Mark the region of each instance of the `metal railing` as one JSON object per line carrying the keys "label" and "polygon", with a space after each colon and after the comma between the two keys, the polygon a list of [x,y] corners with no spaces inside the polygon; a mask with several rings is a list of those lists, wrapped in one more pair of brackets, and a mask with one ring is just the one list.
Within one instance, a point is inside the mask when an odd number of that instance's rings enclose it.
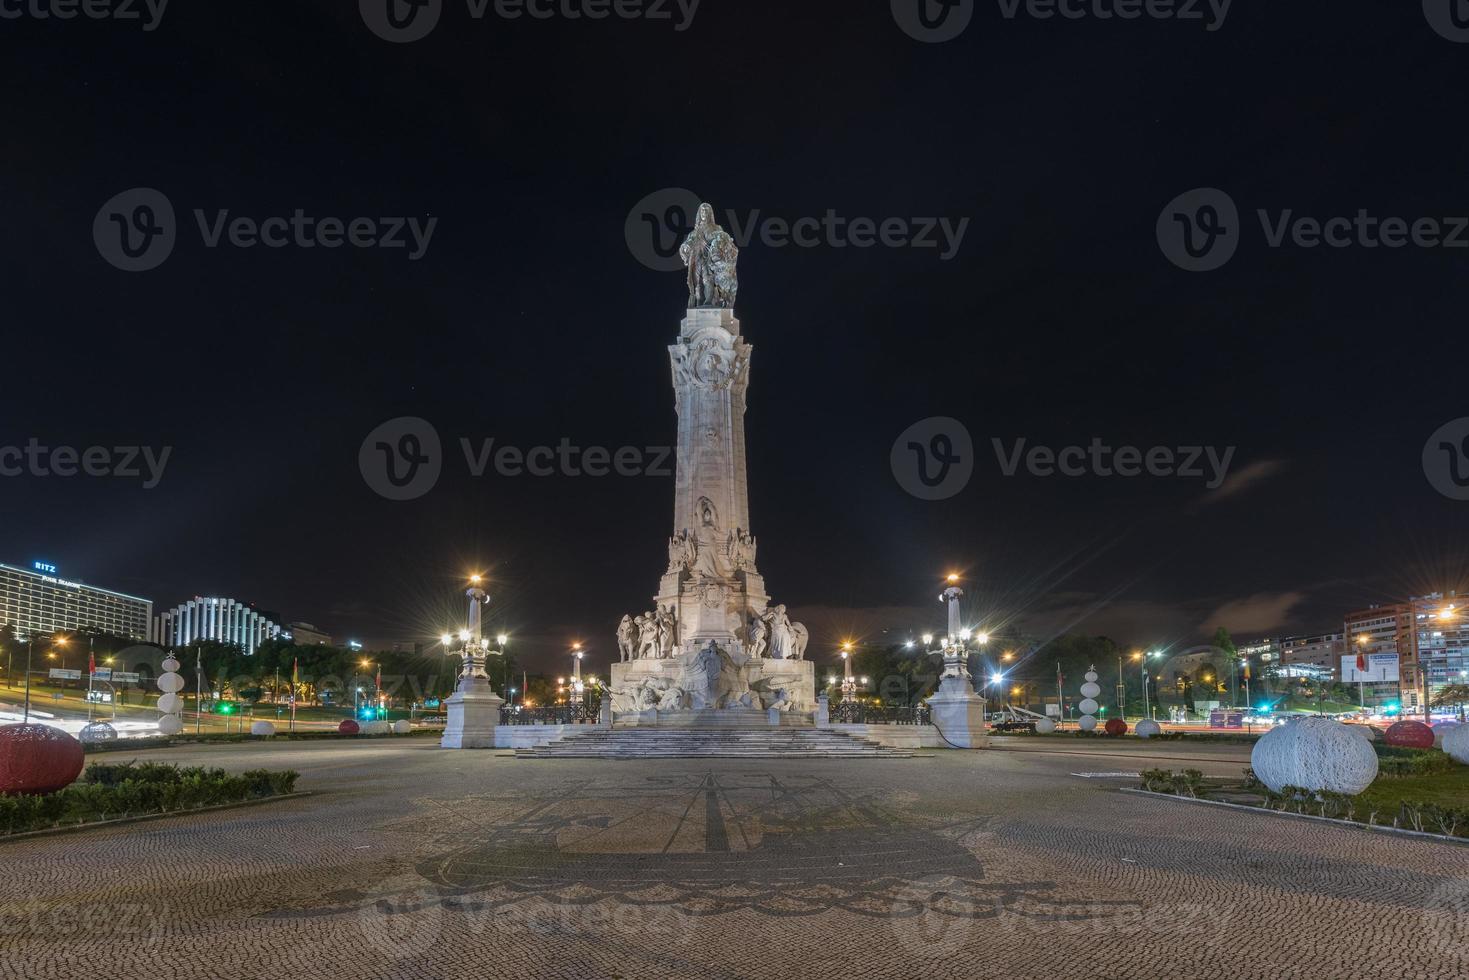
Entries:
{"label": "metal railing", "polygon": [[561,705],[527,708],[520,706],[502,706],[500,713],[500,724],[520,726],[539,725],[565,725],[594,724],[599,721],[598,711],[585,704],[580,705]]}
{"label": "metal railing", "polygon": [[830,709],[830,719],[832,723],[849,724],[926,725],[931,724],[931,709],[927,704],[911,705],[873,705],[856,702],[834,704]]}

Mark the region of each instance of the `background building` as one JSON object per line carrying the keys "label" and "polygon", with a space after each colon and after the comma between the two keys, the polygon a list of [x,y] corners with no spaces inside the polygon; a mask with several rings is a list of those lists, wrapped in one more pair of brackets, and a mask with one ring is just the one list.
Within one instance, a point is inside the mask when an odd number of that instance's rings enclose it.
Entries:
{"label": "background building", "polygon": [[321,645],[330,646],[332,642],[332,637],[312,624],[304,622],[292,622],[283,635],[297,645]]}
{"label": "background building", "polygon": [[37,562],[30,569],[0,564],[0,625],[11,625],[19,636],[71,631],[109,634],[141,641],[149,640],[153,601],[61,578],[54,565]]}
{"label": "background building", "polygon": [[1327,681],[1338,681],[1341,675],[1341,658],[1346,652],[1346,642],[1343,633],[1334,633],[1309,636],[1288,637],[1280,642],[1280,662],[1284,676],[1301,676]]}
{"label": "background building", "polygon": [[281,634],[281,627],[247,604],[234,599],[197,597],[159,615],[155,625],[155,641],[167,646],[178,647],[199,641],[213,641],[238,645],[247,654],[253,654],[260,644]]}
{"label": "background building", "polygon": [[1469,682],[1469,630],[1461,600],[1453,591],[1447,594],[1437,593],[1410,599],[1412,622],[1412,661],[1417,672],[1403,675],[1404,685],[1424,689],[1429,697],[1448,684]]}

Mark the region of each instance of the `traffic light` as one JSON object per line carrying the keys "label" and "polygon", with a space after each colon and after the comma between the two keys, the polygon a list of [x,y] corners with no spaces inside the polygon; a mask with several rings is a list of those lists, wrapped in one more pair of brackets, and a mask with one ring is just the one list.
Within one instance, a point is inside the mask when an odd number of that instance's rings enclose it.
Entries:
{"label": "traffic light", "polygon": [[228,715],[233,713],[235,707],[232,703],[226,702],[220,702],[217,708],[217,713],[224,715]]}

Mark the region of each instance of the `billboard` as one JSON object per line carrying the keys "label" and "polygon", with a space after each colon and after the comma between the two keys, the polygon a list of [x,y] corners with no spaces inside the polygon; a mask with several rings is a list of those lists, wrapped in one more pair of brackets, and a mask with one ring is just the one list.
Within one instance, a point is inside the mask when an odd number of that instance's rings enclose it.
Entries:
{"label": "billboard", "polygon": [[1343,683],[1375,683],[1396,682],[1400,681],[1399,666],[1399,656],[1395,653],[1374,653],[1366,656],[1367,668],[1365,672],[1358,672],[1356,655],[1342,656],[1342,669],[1341,674]]}

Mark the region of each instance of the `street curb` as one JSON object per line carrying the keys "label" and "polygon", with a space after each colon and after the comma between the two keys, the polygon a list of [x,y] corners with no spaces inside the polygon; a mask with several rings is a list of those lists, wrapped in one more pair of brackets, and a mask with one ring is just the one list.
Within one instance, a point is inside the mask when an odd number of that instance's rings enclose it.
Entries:
{"label": "street curb", "polygon": [[306,791],[192,809],[179,810],[56,827],[0,836],[0,846],[7,842],[40,837],[57,836],[175,817],[215,812],[313,796],[314,792]]}
{"label": "street curb", "polygon": [[1465,846],[1469,846],[1469,839],[1376,824],[1371,825],[1358,822],[1312,815],[1286,812],[1222,801],[1194,798],[1123,787],[1119,792],[1187,803],[1195,803],[1246,811],[1267,816],[1283,817],[1330,824],[1365,831],[1384,833],[1392,835],[1423,838]]}

